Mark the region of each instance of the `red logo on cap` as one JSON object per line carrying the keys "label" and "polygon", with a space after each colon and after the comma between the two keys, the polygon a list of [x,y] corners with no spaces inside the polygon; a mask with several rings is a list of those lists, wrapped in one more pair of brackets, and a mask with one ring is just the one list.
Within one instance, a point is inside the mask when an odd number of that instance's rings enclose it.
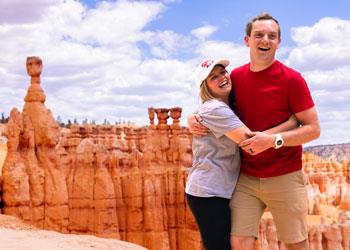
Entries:
{"label": "red logo on cap", "polygon": [[201,65],[201,67],[205,67],[206,68],[210,67],[210,64],[211,66],[214,61],[212,60],[206,60],[208,61],[204,61]]}

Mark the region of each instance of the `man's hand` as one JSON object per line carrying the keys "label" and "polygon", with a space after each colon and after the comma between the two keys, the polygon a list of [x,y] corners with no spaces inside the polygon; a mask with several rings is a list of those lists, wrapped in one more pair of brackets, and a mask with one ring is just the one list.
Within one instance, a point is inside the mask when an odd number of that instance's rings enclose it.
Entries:
{"label": "man's hand", "polygon": [[189,131],[195,136],[201,136],[206,135],[209,133],[209,129],[204,126],[200,123],[201,118],[200,117],[198,114],[192,114],[190,115],[189,115],[187,120],[188,124]]}
{"label": "man's hand", "polygon": [[250,137],[250,138],[243,141],[239,143],[239,145],[243,150],[252,155],[255,155],[260,153],[268,149],[269,148],[274,146],[274,144],[275,136],[273,135],[262,132],[250,132],[246,135]]}

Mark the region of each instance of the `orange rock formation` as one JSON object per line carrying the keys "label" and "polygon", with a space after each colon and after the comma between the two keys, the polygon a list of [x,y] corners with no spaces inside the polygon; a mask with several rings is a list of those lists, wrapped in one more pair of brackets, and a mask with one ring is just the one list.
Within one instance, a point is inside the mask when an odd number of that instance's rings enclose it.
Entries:
{"label": "orange rock formation", "polygon": [[0,177],[1,175],[1,170],[5,159],[7,154],[7,140],[5,136],[4,137],[5,126],[6,128],[5,124],[0,124]]}
{"label": "orange rock formation", "polygon": [[[167,109],[154,109],[159,123],[148,128],[135,128],[112,126],[73,125],[68,133],[61,133],[51,113],[45,106],[45,95],[40,84],[42,65],[40,58],[30,56],[27,60],[27,71],[31,78],[31,83],[26,96],[22,113],[15,109],[11,111],[9,120],[5,133],[8,139],[8,152],[2,171],[3,182],[2,186],[4,207],[3,212],[9,215],[14,215],[40,228],[51,229],[67,233],[92,234],[104,237],[120,239],[140,244],[151,249],[200,249],[199,235],[184,200],[184,187],[187,171],[186,166],[191,166],[191,137],[187,129],[180,127],[179,120],[181,113],[181,108]],[[166,124],[170,113],[173,118],[173,124]]]}

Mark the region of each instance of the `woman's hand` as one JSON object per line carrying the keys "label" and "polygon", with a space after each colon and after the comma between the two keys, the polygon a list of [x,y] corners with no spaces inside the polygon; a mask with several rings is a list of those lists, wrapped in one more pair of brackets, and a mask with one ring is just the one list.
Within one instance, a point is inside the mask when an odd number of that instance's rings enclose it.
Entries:
{"label": "woman's hand", "polygon": [[251,132],[246,134],[251,138],[242,141],[239,145],[242,149],[243,150],[252,155],[255,155],[260,153],[274,146],[274,140],[275,136],[273,135],[262,132]]}

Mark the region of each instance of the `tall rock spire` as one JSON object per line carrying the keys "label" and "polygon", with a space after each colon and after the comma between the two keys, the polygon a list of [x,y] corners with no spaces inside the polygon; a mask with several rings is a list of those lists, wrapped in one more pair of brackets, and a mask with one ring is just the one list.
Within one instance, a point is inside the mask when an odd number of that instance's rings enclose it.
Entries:
{"label": "tall rock spire", "polygon": [[31,78],[22,113],[15,109],[11,111],[10,117],[6,132],[8,139],[8,143],[9,151],[3,167],[3,172],[4,212],[7,214],[16,215],[26,221],[32,223],[40,228],[53,229],[61,231],[67,231],[68,219],[68,195],[66,182],[59,165],[59,155],[57,152],[57,147],[60,135],[60,129],[51,112],[45,105],[45,95],[40,83],[40,77],[43,67],[42,60],[38,57],[27,57],[26,64],[27,73]]}
{"label": "tall rock spire", "polygon": [[27,57],[26,63],[26,67],[28,75],[31,77],[31,83],[26,96],[24,100],[26,101],[24,102],[39,102],[44,103],[46,98],[46,97],[42,88],[41,87],[40,82],[41,84],[40,76],[42,72],[43,67],[42,60],[38,57],[33,56],[31,57]]}

